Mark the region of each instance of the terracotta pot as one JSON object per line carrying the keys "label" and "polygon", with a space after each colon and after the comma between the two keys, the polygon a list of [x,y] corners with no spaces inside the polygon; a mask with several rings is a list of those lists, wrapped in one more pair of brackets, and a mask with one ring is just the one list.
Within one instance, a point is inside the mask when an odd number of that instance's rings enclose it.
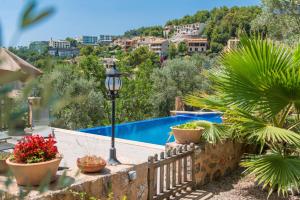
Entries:
{"label": "terracotta pot", "polygon": [[173,134],[175,138],[176,143],[181,144],[199,143],[200,141],[201,136],[204,130],[204,128],[203,127],[199,127],[196,129],[184,129],[173,127],[171,127]]}
{"label": "terracotta pot", "polygon": [[12,171],[16,179],[18,185],[29,186],[34,186],[39,185],[46,179],[50,176],[51,178],[51,182],[55,180],[57,171],[62,158],[58,157],[52,160],[38,163],[26,164],[20,163],[16,163],[10,160],[10,158],[7,159],[6,162]]}
{"label": "terracotta pot", "polygon": [[85,157],[81,158],[78,158],[77,161],[77,165],[80,170],[84,173],[92,173],[99,172],[103,169],[104,169],[106,165],[106,161],[103,159],[99,157],[96,159],[100,159],[100,162],[93,163],[91,162],[87,162],[85,161],[84,163],[84,159]]}

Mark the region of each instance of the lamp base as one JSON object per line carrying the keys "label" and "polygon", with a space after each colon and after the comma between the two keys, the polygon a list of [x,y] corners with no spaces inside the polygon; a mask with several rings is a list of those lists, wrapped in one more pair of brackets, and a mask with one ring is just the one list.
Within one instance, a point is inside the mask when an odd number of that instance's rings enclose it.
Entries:
{"label": "lamp base", "polygon": [[115,148],[111,148],[109,154],[109,158],[107,162],[109,165],[113,166],[121,164],[121,161],[120,163],[116,157],[116,150]]}

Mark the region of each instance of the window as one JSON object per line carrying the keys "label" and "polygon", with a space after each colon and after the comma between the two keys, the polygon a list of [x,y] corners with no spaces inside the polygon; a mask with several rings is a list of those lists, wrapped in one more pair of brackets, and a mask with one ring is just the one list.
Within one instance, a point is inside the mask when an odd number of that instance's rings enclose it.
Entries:
{"label": "window", "polygon": [[195,48],[195,51],[198,51],[198,48]]}

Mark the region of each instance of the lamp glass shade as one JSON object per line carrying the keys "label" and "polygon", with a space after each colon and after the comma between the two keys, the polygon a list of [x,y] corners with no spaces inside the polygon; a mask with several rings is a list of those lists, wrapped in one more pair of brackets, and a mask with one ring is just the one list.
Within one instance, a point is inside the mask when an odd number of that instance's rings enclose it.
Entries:
{"label": "lamp glass shade", "polygon": [[120,90],[122,86],[122,82],[120,77],[116,76],[118,77],[114,77],[108,76],[105,81],[105,86],[108,91],[118,91]]}

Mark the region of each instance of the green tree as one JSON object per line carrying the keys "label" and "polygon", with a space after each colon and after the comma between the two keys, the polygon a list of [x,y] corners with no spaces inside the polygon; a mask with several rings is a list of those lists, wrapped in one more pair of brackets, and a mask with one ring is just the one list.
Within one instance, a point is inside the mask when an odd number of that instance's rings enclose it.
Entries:
{"label": "green tree", "polygon": [[176,58],[178,59],[168,60],[162,68],[155,69],[151,77],[154,83],[153,88],[153,94],[150,100],[152,102],[155,116],[164,116],[169,115],[170,110],[174,109],[175,99],[176,96],[183,96],[195,91],[205,89],[205,79],[201,73],[200,74],[200,69],[196,66],[196,62],[180,58]]}
{"label": "green tree", "polygon": [[73,39],[75,38],[68,37],[67,36],[66,41],[69,41],[72,48],[73,47],[77,47],[78,43],[77,40]]}
{"label": "green tree", "polygon": [[238,33],[242,31],[247,35],[250,35],[251,31],[251,21],[257,17],[260,14],[261,10],[258,6],[253,6],[251,7],[238,7],[226,8],[228,7],[214,8],[210,13],[210,17],[207,22],[204,33],[208,38],[210,42],[211,50],[212,52],[216,53],[221,51],[231,37],[239,37]]}
{"label": "green tree", "polygon": [[144,36],[148,36],[163,37],[163,30],[162,26],[153,26],[149,27],[143,27],[136,29],[130,30],[125,32],[124,35],[126,37]]}
{"label": "green tree", "polygon": [[172,59],[176,57],[177,53],[177,48],[175,44],[173,43],[171,43],[168,48],[168,55],[170,59]]}
{"label": "green tree", "polygon": [[[269,190],[269,194],[276,190],[279,195],[288,195],[288,191],[299,188],[300,167],[299,150],[300,144],[299,125],[300,105],[298,101],[300,97],[299,61],[300,55],[300,45],[294,50],[277,43],[269,40],[241,38],[241,47],[234,51],[230,51],[221,57],[222,71],[213,77],[217,84],[216,91],[216,95],[203,98],[203,95],[195,96],[189,96],[185,101],[190,105],[203,108],[217,109],[224,112],[224,124],[228,126],[229,138],[245,139],[246,143],[258,144],[261,148],[259,155],[250,155],[242,162],[242,166],[246,167],[246,172],[255,175],[256,181],[265,188]],[[220,132],[211,135],[217,136],[221,134]]]}
{"label": "green tree", "polygon": [[82,46],[80,49],[80,55],[88,56],[92,54],[93,54],[94,50],[94,47],[92,46]]}
{"label": "green tree", "polygon": [[96,126],[101,125],[105,122],[104,103],[104,99],[101,90],[96,89],[98,84],[93,78],[87,79],[81,76],[80,74],[73,70],[75,67],[68,65],[58,65],[53,71],[42,78],[39,84],[43,92],[47,91],[47,92],[51,91],[49,94],[49,103],[54,102],[51,107],[53,111],[52,113],[54,120],[52,125],[56,127],[60,127],[72,129],[76,129]]}
{"label": "green tree", "polygon": [[184,42],[180,42],[178,45],[178,53],[181,55],[186,55],[187,53],[188,48],[186,43]]}
{"label": "green tree", "polygon": [[120,93],[120,97],[118,100],[118,117],[119,121],[129,121],[140,120],[148,118],[153,116],[152,113],[153,108],[152,104],[149,100],[152,95],[153,80],[151,79],[151,75],[154,69],[159,68],[159,58],[156,54],[151,51],[146,47],[140,47],[135,50],[129,53],[120,59],[119,66],[121,72],[127,74],[122,77],[123,81],[123,87]]}
{"label": "green tree", "polygon": [[251,24],[252,26],[252,31],[257,32],[272,38],[276,40],[281,40],[289,44],[293,44],[298,42],[300,33],[300,19],[299,4],[297,0],[289,0],[291,1],[283,0],[262,0],[262,13],[253,20]]}

